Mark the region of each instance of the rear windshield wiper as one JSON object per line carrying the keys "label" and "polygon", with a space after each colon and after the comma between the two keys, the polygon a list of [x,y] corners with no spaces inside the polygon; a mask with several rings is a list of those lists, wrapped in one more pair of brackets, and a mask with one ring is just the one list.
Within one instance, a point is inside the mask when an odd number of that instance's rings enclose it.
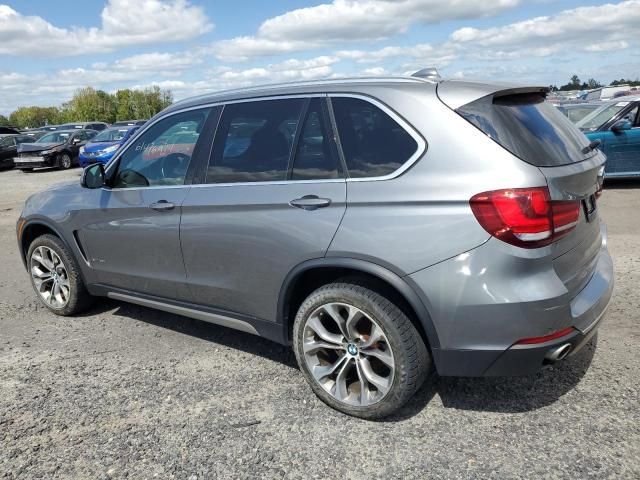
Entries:
{"label": "rear windshield wiper", "polygon": [[601,143],[601,140],[597,139],[590,142],[589,145],[583,148],[582,151],[583,154],[587,154],[592,151],[596,149]]}

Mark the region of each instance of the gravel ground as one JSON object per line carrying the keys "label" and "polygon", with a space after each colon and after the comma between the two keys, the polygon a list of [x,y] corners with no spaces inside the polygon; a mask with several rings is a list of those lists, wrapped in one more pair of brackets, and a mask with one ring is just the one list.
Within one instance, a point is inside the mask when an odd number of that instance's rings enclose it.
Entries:
{"label": "gravel ground", "polygon": [[563,364],[530,377],[503,379],[472,379],[434,378],[399,415],[383,422],[366,422],[339,414],[318,401],[303,380],[288,349],[253,336],[148,309],[105,300],[83,317],[57,318],[38,304],[16,251],[14,225],[25,197],[51,183],[79,176],[77,171],[0,172],[0,457],[0,478],[381,478],[640,478],[639,332],[640,294],[640,183],[610,184],[599,206],[608,224],[610,244],[616,267],[617,289],[597,341]]}

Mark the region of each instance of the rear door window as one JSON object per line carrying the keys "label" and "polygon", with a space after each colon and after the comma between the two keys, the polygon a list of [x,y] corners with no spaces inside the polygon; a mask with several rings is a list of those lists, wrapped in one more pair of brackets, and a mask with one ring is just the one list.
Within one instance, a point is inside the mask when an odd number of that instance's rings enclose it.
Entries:
{"label": "rear door window", "polygon": [[310,103],[298,142],[291,180],[307,180],[334,179],[342,176],[339,160],[332,141],[325,111],[325,100],[318,98],[312,98]]}
{"label": "rear door window", "polygon": [[581,161],[595,154],[595,150],[583,154],[583,149],[589,145],[589,141],[577,127],[551,104],[545,101],[545,95],[540,93],[528,93],[500,96],[487,96],[459,108],[457,112],[467,120],[503,147],[526,162],[539,167],[549,167],[563,165]]}
{"label": "rear door window", "polygon": [[207,172],[206,183],[222,183],[276,181],[286,180],[290,156],[305,100],[301,99],[282,99],[245,102],[225,105],[215,138],[213,152]]}
{"label": "rear door window", "polygon": [[371,103],[361,99],[349,97],[336,97],[331,100],[341,144],[349,174],[351,178],[377,177],[389,175],[398,169],[414,155],[418,148],[417,142],[407,131],[385,112]]}

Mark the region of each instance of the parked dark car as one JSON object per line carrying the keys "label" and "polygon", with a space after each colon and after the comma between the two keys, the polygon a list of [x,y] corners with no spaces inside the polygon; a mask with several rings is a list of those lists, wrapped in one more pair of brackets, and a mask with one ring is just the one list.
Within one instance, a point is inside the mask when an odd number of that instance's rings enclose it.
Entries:
{"label": "parked dark car", "polygon": [[148,120],[142,119],[138,120],[132,120],[118,121],[114,123],[111,125],[112,127],[133,126],[140,126],[144,125],[147,121]]}
{"label": "parked dark car", "polygon": [[17,155],[17,148],[20,144],[34,141],[33,137],[20,134],[0,134],[0,168],[13,167],[14,163],[14,159]]}
{"label": "parked dark car", "polygon": [[73,122],[71,123],[67,123],[60,126],[59,130],[76,129],[84,129],[97,131],[101,131],[109,127],[108,123],[102,122]]}
{"label": "parked dark car", "polygon": [[41,137],[37,142],[31,143],[25,143],[19,146],[18,151],[19,156],[14,161],[16,168],[25,171],[30,171],[38,167],[56,167],[67,169],[78,164],[79,149],[99,132],[92,130],[63,130],[51,132]]}
{"label": "parked dark car", "polygon": [[600,142],[598,146],[607,156],[607,161],[605,165],[604,176],[608,178],[640,177],[640,97],[623,97],[615,101],[605,103],[599,108],[588,115],[576,124],[590,140]]}
{"label": "parked dark car", "polygon": [[20,131],[13,127],[5,126],[0,126],[0,135],[13,134],[18,134],[21,132]]}

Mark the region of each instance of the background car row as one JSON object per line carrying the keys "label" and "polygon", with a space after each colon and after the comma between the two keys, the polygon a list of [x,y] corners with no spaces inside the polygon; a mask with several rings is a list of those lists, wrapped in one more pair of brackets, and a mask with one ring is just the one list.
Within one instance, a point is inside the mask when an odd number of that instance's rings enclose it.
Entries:
{"label": "background car row", "polygon": [[132,120],[117,122],[111,125],[101,122],[79,122],[60,125],[51,125],[35,129],[20,131],[7,127],[0,127],[0,168],[14,167],[24,171],[30,171],[35,168],[44,167],[70,168],[77,165],[84,166],[98,162],[108,162],[121,144],[125,142],[146,120]]}

